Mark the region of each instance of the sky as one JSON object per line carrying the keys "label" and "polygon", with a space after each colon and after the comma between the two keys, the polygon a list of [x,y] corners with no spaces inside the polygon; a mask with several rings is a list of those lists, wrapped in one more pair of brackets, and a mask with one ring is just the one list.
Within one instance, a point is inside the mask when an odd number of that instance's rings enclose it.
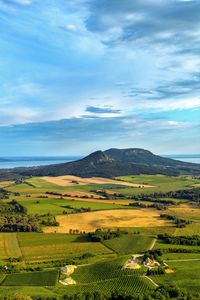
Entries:
{"label": "sky", "polygon": [[1,143],[0,156],[41,155],[83,155],[100,149],[104,150],[112,147],[123,148],[134,147],[148,149],[158,154],[183,153],[200,153],[200,0],[41,0],[0,0],[0,139]]}

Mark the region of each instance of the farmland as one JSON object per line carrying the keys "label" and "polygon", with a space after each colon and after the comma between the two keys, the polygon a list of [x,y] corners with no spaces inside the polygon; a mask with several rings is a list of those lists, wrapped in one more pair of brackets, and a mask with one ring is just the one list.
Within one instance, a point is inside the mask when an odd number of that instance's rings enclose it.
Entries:
{"label": "farmland", "polygon": [[200,265],[200,260],[196,260],[190,259],[183,261],[180,259],[179,261],[175,261],[175,262],[171,261],[167,264],[171,265],[169,266],[174,269],[174,273],[168,274],[164,276],[152,276],[152,279],[159,284],[165,284],[173,282],[177,285],[182,288],[185,288],[191,291],[198,292],[199,294],[200,290],[200,284],[199,286],[200,280],[200,275],[199,271]]}
{"label": "farmland", "polygon": [[[199,180],[188,177],[172,177],[160,175],[143,175],[139,176],[128,176],[115,179],[67,177],[34,177],[18,183],[10,182],[2,183],[2,187],[8,192],[7,197],[1,199],[2,207],[1,218],[4,218],[4,210],[11,214],[11,220],[15,220],[19,213],[12,209],[23,209],[24,215],[32,218],[39,228],[39,232],[0,232],[0,295],[9,295],[11,286],[13,291],[36,297],[55,297],[62,300],[63,295],[73,295],[79,293],[103,292],[107,295],[116,291],[123,294],[134,294],[153,291],[159,285],[173,282],[179,287],[190,291],[193,284],[194,292],[199,292],[199,267],[200,251],[198,245],[169,244],[158,238],[159,234],[168,234],[174,237],[200,235],[200,211],[198,203],[179,198],[171,198],[165,195],[161,198],[152,199],[151,195],[156,192],[161,193],[183,189],[187,190],[198,184]],[[165,262],[173,269],[173,273],[162,275],[145,276],[147,271],[146,266],[139,269],[123,269],[124,264],[134,254],[140,254],[158,250],[162,252],[161,260]],[[59,281],[62,276],[59,268],[72,263],[77,267],[71,277],[77,284],[63,286]],[[160,218],[161,214],[169,215],[181,220],[186,220],[188,224],[178,228],[172,219]],[[96,229],[105,234],[104,238],[94,241],[90,239],[87,233],[95,233]],[[134,202],[139,203],[139,206],[130,206]],[[143,199],[137,195],[147,195]],[[112,237],[112,230],[117,235]]]}
{"label": "farmland", "polygon": [[19,233],[18,236],[20,246],[22,254],[26,263],[30,265],[37,264],[45,262],[46,263],[54,261],[64,260],[68,260],[81,257],[84,253],[89,253],[93,256],[100,257],[104,255],[106,256],[113,253],[112,251],[100,243],[95,243],[95,244],[87,242],[83,237],[75,235],[66,235],[49,234],[47,235],[35,233]]}
{"label": "farmland", "polygon": [[6,276],[2,282],[1,285],[4,286],[54,286],[56,283],[58,279],[58,271],[56,270],[52,270],[48,271],[37,272],[14,274],[6,275]]}
{"label": "farmland", "polygon": [[0,259],[3,259],[11,257],[18,257],[21,255],[21,251],[18,243],[17,234],[15,233],[1,233],[0,236]]}
{"label": "farmland", "polygon": [[140,210],[129,209],[124,210],[115,210],[117,211],[109,210],[96,212],[77,214],[68,214],[70,215],[57,216],[56,220],[61,224],[57,227],[49,227],[44,229],[46,233],[56,232],[59,233],[69,233],[70,229],[78,230],[80,231],[84,230],[86,232],[90,231],[94,231],[99,228],[105,228],[103,229],[111,228],[115,228],[142,227],[140,226],[147,227],[155,227],[153,226],[162,227],[168,224],[168,222],[159,218],[159,214],[154,210],[144,210],[146,209]]}
{"label": "farmland", "polygon": [[155,239],[149,236],[125,235],[121,237],[105,241],[104,240],[104,244],[111,249],[119,254],[124,254],[139,253],[147,251],[151,246],[154,240]]}

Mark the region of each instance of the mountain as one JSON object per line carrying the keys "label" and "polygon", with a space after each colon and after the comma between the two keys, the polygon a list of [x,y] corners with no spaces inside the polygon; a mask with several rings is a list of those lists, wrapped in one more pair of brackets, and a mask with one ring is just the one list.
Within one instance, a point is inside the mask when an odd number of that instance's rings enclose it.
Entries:
{"label": "mountain", "polygon": [[111,149],[104,151],[97,151],[89,155],[82,159],[76,161],[53,165],[24,168],[17,168],[10,170],[13,174],[23,176],[49,176],[74,175],[82,177],[110,177],[137,174],[161,174],[170,175],[189,174],[200,175],[200,165],[198,164],[187,163],[167,158],[165,158],[155,155],[149,151],[142,149],[132,148],[130,149]]}
{"label": "mountain", "polygon": [[172,159],[168,158],[166,158],[156,155],[149,151],[144,149],[137,148],[133,148],[121,149],[112,148],[107,150],[106,149],[105,154],[106,154],[117,160],[119,160],[125,162],[141,164],[144,164],[152,166],[173,167],[195,167],[195,166],[199,169],[200,165],[198,164],[189,163]]}

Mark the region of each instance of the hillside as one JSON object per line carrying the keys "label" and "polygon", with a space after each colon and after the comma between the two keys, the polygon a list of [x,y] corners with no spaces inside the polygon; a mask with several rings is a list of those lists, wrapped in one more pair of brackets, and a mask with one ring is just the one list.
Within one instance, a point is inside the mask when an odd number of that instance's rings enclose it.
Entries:
{"label": "hillside", "polygon": [[168,158],[166,158],[156,155],[149,151],[144,149],[136,148],[119,149],[115,148],[112,148],[105,151],[105,154],[117,160],[130,163],[144,164],[153,166],[153,165],[157,166],[168,167],[184,167],[188,168],[189,167],[195,168],[200,168],[200,165],[198,164],[189,163],[172,159]]}
{"label": "hillside", "polygon": [[[110,177],[136,174],[163,174],[168,175],[191,174],[200,174],[200,165],[182,162],[158,156],[146,150],[140,149],[109,149],[104,152],[102,151],[97,151],[89,155],[82,159],[76,161],[54,165],[34,167],[24,168],[16,168],[9,171],[13,173],[22,176],[56,176],[67,175],[69,174],[84,177],[91,177],[95,176],[104,177]],[[8,177],[9,170],[8,169],[6,174]]]}

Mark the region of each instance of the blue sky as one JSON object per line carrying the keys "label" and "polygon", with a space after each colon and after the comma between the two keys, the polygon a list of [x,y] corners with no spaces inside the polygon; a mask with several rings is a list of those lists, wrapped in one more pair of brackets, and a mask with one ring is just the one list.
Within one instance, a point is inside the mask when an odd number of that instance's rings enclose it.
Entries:
{"label": "blue sky", "polygon": [[82,155],[98,149],[135,147],[145,148],[161,154],[174,153],[200,153],[200,1],[196,0],[67,0],[0,0],[0,138],[1,142],[0,155]]}

